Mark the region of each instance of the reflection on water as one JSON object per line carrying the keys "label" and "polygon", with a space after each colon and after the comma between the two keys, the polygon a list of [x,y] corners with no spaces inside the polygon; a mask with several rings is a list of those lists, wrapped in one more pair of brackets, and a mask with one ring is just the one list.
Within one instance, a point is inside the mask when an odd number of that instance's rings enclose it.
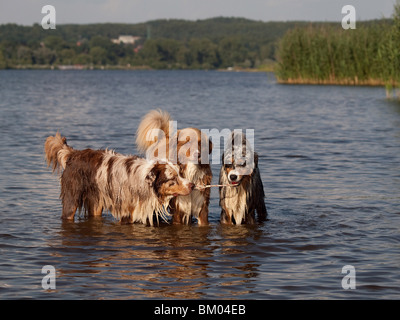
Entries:
{"label": "reflection on water", "polygon": [[[400,113],[398,103],[384,100],[384,88],[276,85],[272,76],[261,73],[244,73],[156,71],[0,71],[0,258],[0,299],[7,299],[215,299],[323,299],[327,298],[352,299],[376,298],[397,299],[400,295],[399,253],[400,231],[400,165]],[[108,214],[101,218],[77,217],[74,223],[62,223],[59,179],[46,168],[43,153],[44,139],[59,130],[74,148],[111,148],[126,155],[135,153],[134,134],[142,116],[154,107],[168,110],[181,128],[193,126],[204,129],[254,129],[255,150],[259,153],[259,166],[267,197],[268,221],[254,226],[220,226],[219,219],[218,189],[211,190],[209,227],[163,225],[157,228],[140,225],[121,225]],[[343,290],[341,269],[344,265],[354,265],[357,276],[357,290]],[[45,265],[54,265],[57,276],[57,290],[43,290],[41,268]],[[215,184],[218,179],[220,165],[212,164]]]}
{"label": "reflection on water", "polygon": [[136,294],[150,298],[161,298],[199,299],[204,297],[204,292],[208,289],[214,278],[218,279],[219,285],[230,291],[232,296],[249,293],[248,284],[259,276],[258,268],[260,265],[249,254],[248,247],[260,238],[262,231],[260,226],[244,226],[236,228],[225,226],[211,226],[203,227],[189,226],[163,225],[157,228],[137,224],[133,225],[119,225],[117,222],[102,218],[82,219],[76,223],[62,222],[59,234],[60,243],[49,242],[50,254],[58,263],[58,282],[68,282],[77,277],[101,279],[104,290],[116,283],[121,285],[122,290],[130,293],[128,297],[123,295],[119,298],[133,299]]}

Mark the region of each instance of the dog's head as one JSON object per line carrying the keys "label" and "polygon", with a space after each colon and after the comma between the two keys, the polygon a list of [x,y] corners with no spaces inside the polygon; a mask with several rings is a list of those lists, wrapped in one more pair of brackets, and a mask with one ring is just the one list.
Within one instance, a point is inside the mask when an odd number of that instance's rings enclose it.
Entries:
{"label": "dog's head", "polygon": [[155,193],[160,200],[164,200],[170,198],[181,195],[183,196],[187,195],[191,193],[195,186],[188,180],[181,177],[179,173],[179,167],[169,162],[164,163],[155,163],[154,165],[146,177],[146,181],[153,187]]}
{"label": "dog's head", "polygon": [[186,128],[178,130],[170,137],[168,135],[160,138],[160,142],[153,144],[147,151],[146,158],[150,160],[159,159],[167,159],[173,163],[186,164],[190,162],[197,164],[209,164],[209,155],[212,152],[213,144],[205,133],[196,128]]}
{"label": "dog's head", "polygon": [[242,133],[233,132],[229,139],[222,158],[222,163],[223,169],[228,180],[231,185],[237,186],[241,184],[244,180],[248,180],[250,179],[255,168],[258,167],[258,155],[253,150],[250,143],[246,138],[246,136]]}
{"label": "dog's head", "polygon": [[177,131],[177,140],[176,151],[178,163],[185,164],[191,162],[197,164],[209,164],[209,155],[212,151],[213,145],[211,141],[205,133],[196,128],[186,128]]}

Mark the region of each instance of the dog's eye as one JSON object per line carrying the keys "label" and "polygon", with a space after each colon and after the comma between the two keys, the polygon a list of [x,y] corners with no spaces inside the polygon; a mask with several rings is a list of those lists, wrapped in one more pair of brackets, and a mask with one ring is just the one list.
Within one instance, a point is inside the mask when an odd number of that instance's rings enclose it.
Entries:
{"label": "dog's eye", "polygon": [[234,166],[231,164],[225,164],[225,167],[227,168],[231,168]]}
{"label": "dog's eye", "polygon": [[239,167],[245,167],[246,165],[245,161],[244,163],[240,163],[236,165]]}
{"label": "dog's eye", "polygon": [[176,184],[176,181],[174,180],[170,181],[169,181],[167,185],[169,186],[167,187],[170,187]]}

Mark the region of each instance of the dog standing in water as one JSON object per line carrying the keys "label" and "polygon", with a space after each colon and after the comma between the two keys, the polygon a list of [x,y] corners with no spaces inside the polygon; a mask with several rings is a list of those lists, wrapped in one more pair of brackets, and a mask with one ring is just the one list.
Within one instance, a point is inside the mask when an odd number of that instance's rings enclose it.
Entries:
{"label": "dog standing in water", "polygon": [[[174,132],[170,129],[171,121],[169,113],[161,110],[153,110],[144,116],[138,128],[136,138],[136,142],[139,152],[146,153],[147,158],[159,157],[161,151],[167,159],[179,165],[181,176],[197,186],[210,185],[212,178],[212,173],[207,156],[212,152],[212,144],[206,135],[196,128],[187,128],[178,130]],[[190,224],[194,216],[197,220],[199,225],[208,225],[208,209],[210,198],[210,188],[196,189],[189,195],[183,196],[179,196],[171,200],[170,205],[170,211],[173,216],[173,223],[178,224]]]}
{"label": "dog standing in water", "polygon": [[219,189],[221,212],[221,224],[255,224],[255,211],[257,211],[259,220],[264,220],[267,215],[264,199],[265,195],[258,165],[258,154],[252,150],[249,142],[244,134],[233,132],[229,139],[222,158],[222,166],[220,171],[219,184],[224,186]]}
{"label": "dog standing in water", "polygon": [[48,166],[52,165],[53,170],[64,168],[61,179],[62,219],[73,220],[77,209],[83,209],[90,216],[101,216],[103,209],[110,211],[113,216],[125,223],[139,222],[153,224],[153,213],[158,221],[159,216],[165,219],[169,214],[166,209],[171,199],[177,196],[188,196],[195,186],[188,180],[181,177],[179,173],[179,167],[167,161],[151,161],[135,156],[125,156],[109,150],[75,150],[67,144],[66,138],[58,134],[47,138],[45,144],[45,154]]}

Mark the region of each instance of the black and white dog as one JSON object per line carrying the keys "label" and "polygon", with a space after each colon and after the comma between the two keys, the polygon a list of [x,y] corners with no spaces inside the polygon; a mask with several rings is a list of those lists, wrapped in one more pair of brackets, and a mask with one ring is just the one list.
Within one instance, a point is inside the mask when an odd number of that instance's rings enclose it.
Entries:
{"label": "black and white dog", "polygon": [[222,209],[221,216],[221,224],[255,224],[255,211],[257,211],[258,219],[262,221],[266,218],[267,214],[264,199],[265,195],[258,165],[258,154],[253,151],[244,133],[234,131],[229,138],[222,157],[222,166],[220,171],[219,184],[227,186],[220,187],[220,205]]}

